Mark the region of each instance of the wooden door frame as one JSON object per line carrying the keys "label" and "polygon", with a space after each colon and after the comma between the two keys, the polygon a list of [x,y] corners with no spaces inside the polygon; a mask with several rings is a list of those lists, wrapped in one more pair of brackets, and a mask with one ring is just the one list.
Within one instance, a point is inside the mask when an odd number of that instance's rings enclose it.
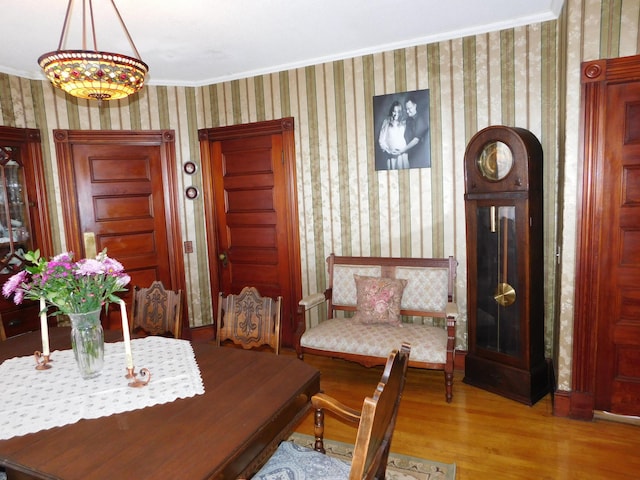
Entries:
{"label": "wooden door frame", "polygon": [[213,170],[210,163],[213,153],[211,149],[212,142],[237,139],[249,136],[281,134],[282,138],[283,158],[285,174],[287,181],[286,190],[289,203],[288,220],[286,225],[288,242],[288,252],[291,268],[291,283],[293,291],[290,301],[290,309],[294,319],[294,331],[298,327],[297,302],[302,295],[302,286],[298,212],[297,203],[297,182],[295,170],[295,153],[294,120],[293,116],[281,119],[199,130],[202,177],[203,200],[204,204],[205,228],[208,244],[208,259],[213,313],[217,311],[217,294],[220,290],[219,263],[217,256],[211,253],[217,251],[217,242],[218,236],[214,202],[215,194],[214,187]]}
{"label": "wooden door frame", "polygon": [[593,419],[595,406],[598,316],[600,286],[608,280],[602,277],[599,264],[603,250],[609,248],[604,238],[608,225],[603,217],[603,197],[606,193],[604,187],[602,173],[605,157],[606,106],[607,102],[606,91],[609,84],[635,79],[640,80],[640,56],[583,62],[581,66],[581,81],[582,85],[581,102],[580,146],[582,165],[582,172],[579,196],[578,212],[574,314],[572,371],[572,391],[555,398],[560,401],[558,408],[560,414],[580,419]]}
{"label": "wooden door frame", "polygon": [[75,181],[72,152],[73,144],[93,145],[113,144],[139,146],[159,146],[163,179],[163,191],[165,202],[165,210],[168,257],[172,260],[169,264],[171,284],[168,288],[185,290],[184,261],[182,253],[182,243],[181,226],[178,207],[178,195],[175,152],[175,135],[173,130],[144,131],[104,130],[54,130],[54,138],[60,179],[61,203],[64,220],[67,251],[84,252],[83,235],[80,225],[78,202],[74,188]]}

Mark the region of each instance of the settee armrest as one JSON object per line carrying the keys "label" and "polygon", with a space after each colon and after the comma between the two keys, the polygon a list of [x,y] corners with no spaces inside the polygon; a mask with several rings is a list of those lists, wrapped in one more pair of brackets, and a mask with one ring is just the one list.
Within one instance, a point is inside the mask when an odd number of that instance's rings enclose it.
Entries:
{"label": "settee armrest", "polygon": [[326,297],[324,293],[317,293],[311,294],[302,298],[299,302],[299,306],[303,307],[305,311],[317,306],[326,301]]}
{"label": "settee armrest", "polygon": [[328,297],[327,294],[328,290],[323,293],[321,292],[310,294],[302,298],[298,303],[297,313],[300,320],[297,323],[296,331],[294,333],[294,346],[298,356],[301,360],[303,357],[300,342],[301,337],[306,329],[306,312],[312,308],[316,307],[327,301]]}

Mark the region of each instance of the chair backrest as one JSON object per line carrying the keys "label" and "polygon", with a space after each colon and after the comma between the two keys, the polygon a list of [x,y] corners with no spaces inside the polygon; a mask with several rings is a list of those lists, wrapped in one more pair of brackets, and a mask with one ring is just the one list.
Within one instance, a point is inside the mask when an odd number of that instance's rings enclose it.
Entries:
{"label": "chair backrest", "polygon": [[134,287],[133,293],[131,331],[135,333],[139,333],[180,338],[182,325],[182,291],[166,290],[161,281],[154,281],[148,288]]}
{"label": "chair backrest", "polygon": [[381,379],[372,397],[366,397],[364,401],[356,439],[350,473],[349,480],[362,479],[385,478],[385,471],[401,398],[404,387],[410,352],[409,344],[403,344],[400,350],[393,350],[389,356]]}
{"label": "chair backrest", "polygon": [[227,340],[246,349],[269,346],[278,354],[280,346],[281,302],[283,297],[279,296],[275,299],[268,297],[262,297],[255,287],[246,287],[238,294],[226,295],[219,293],[217,319],[217,332],[216,337],[218,345]]}

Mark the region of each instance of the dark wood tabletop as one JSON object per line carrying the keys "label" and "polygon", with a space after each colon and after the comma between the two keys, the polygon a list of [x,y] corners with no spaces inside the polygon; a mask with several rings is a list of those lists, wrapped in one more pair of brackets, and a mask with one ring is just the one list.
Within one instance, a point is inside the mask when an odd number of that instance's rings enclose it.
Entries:
{"label": "dark wood tabletop", "polygon": [[[0,464],[7,468],[10,479],[14,469],[17,478],[60,479],[154,479],[169,478],[192,479],[234,479],[251,473],[268,457],[279,442],[288,436],[308,410],[310,397],[320,391],[320,375],[318,370],[294,357],[217,346],[207,343],[192,343],[205,388],[205,394],[169,403],[77,423],[0,441]],[[0,362],[12,357],[28,355],[41,348],[39,331],[0,341]],[[52,328],[50,332],[51,350],[70,348],[69,328]],[[105,331],[106,341],[121,341],[121,332]]]}

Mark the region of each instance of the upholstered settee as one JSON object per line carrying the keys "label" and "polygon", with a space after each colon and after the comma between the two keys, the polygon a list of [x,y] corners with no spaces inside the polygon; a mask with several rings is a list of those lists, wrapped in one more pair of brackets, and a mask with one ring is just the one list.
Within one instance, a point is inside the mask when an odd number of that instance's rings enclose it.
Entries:
{"label": "upholstered settee", "polygon": [[[327,258],[328,274],[328,287],[324,292],[311,294],[300,300],[298,312],[302,317],[294,339],[297,355],[302,360],[305,353],[345,359],[367,366],[384,365],[390,351],[405,342],[411,345],[410,367],[444,370],[446,399],[449,403],[452,398],[457,309],[454,292],[457,262],[454,258],[397,258],[337,256],[332,254]],[[326,309],[326,319],[318,321],[316,325],[310,325],[309,310],[318,307]]]}

